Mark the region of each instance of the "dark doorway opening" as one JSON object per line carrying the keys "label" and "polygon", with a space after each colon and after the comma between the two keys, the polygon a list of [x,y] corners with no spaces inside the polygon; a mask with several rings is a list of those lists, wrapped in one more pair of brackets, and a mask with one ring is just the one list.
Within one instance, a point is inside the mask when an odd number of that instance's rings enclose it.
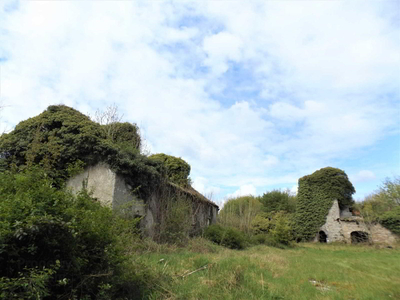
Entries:
{"label": "dark doorway opening", "polygon": [[327,243],[327,236],[325,232],[324,231],[320,231],[319,234],[319,242],[322,243]]}
{"label": "dark doorway opening", "polygon": [[369,234],[365,232],[361,231],[353,231],[355,232],[351,232],[351,242],[355,244],[358,243],[365,243],[369,241]]}

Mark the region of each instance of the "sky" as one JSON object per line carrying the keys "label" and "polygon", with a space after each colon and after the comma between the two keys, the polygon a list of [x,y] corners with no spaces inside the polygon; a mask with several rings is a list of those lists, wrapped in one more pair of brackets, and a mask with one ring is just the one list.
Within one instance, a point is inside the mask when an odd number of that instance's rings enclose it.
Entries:
{"label": "sky", "polygon": [[249,194],[259,195],[274,189],[289,189],[295,194],[299,178],[327,166],[339,168],[347,173],[357,192],[353,197],[359,200],[377,189],[385,178],[400,175],[400,1],[116,1],[4,1],[0,4],[0,102],[2,106],[0,128],[8,131],[21,121],[39,114],[50,105],[64,104],[90,115],[111,105],[117,105],[124,121],[138,123],[150,153],[164,153],[184,158],[191,166],[191,178],[196,189],[221,205],[229,197]]}

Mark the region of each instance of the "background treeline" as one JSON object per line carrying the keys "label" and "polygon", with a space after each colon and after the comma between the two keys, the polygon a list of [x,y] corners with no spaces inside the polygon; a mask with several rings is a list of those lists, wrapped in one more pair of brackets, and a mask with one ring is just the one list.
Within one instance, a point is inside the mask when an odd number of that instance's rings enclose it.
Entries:
{"label": "background treeline", "polygon": [[218,224],[210,226],[205,232],[205,236],[216,243],[235,249],[242,249],[250,245],[263,244],[283,248],[293,246],[295,241],[309,241],[313,239],[319,227],[323,225],[328,211],[332,204],[332,199],[338,199],[341,208],[348,207],[352,211],[354,216],[362,217],[368,225],[379,223],[396,234],[400,234],[400,177],[388,178],[384,181],[377,191],[368,196],[362,202],[354,202],[351,195],[355,191],[345,173],[338,169],[327,167],[300,179],[299,193],[295,195],[291,194],[289,190],[275,190],[267,192],[258,197],[250,196],[237,197],[226,201],[218,216]]}
{"label": "background treeline", "polygon": [[290,191],[273,190],[258,197],[250,196],[245,196],[227,200],[218,215],[218,224],[209,226],[204,233],[206,237],[219,244],[236,249],[242,249],[250,245],[259,244],[265,244],[273,246],[284,247],[291,246],[294,239],[293,222],[296,204],[296,196],[291,194]]}
{"label": "background treeline", "polygon": [[367,223],[380,223],[387,228],[396,234],[400,234],[400,177],[394,177],[393,179],[387,178],[379,188],[378,190],[368,196],[361,202],[354,205],[354,209],[360,212],[360,214]]}

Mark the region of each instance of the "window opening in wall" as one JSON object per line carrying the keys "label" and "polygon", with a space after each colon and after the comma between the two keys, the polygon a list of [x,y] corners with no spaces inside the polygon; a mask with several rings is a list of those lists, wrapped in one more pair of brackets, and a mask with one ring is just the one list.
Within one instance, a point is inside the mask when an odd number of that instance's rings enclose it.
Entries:
{"label": "window opening in wall", "polygon": [[324,231],[320,231],[319,234],[319,242],[322,243],[327,243],[327,236],[325,232]]}
{"label": "window opening in wall", "polygon": [[369,234],[365,232],[361,231],[355,231],[351,232],[351,243],[364,243],[369,241]]}

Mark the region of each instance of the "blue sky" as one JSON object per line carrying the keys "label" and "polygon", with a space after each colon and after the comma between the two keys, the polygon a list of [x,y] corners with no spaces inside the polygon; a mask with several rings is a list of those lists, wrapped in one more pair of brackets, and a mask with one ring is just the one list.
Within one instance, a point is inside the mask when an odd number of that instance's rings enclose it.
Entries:
{"label": "blue sky", "polygon": [[115,103],[126,121],[135,122],[140,126],[150,153],[162,152],[184,158],[192,167],[191,177],[195,188],[220,204],[231,195],[258,194],[277,188],[296,190],[298,178],[327,166],[339,167],[348,174],[357,191],[355,198],[360,199],[374,191],[385,178],[400,175],[400,3],[396,1],[72,1],[4,1],[0,11],[1,103],[5,107],[1,112],[0,127],[10,130],[20,121],[39,114],[49,105],[62,103],[89,114]]}

